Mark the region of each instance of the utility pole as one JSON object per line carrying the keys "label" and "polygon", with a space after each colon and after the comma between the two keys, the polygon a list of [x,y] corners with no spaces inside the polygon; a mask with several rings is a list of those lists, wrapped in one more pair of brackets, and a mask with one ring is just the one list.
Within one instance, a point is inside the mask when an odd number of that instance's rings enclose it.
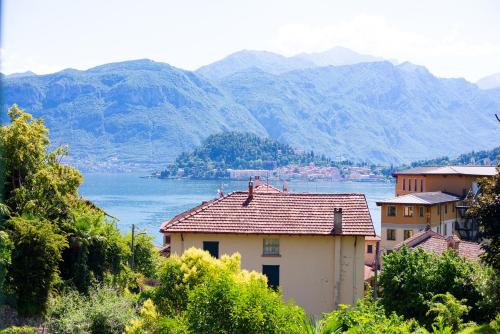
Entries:
{"label": "utility pole", "polygon": [[379,249],[380,241],[377,240],[376,242],[375,261],[374,284],[373,282],[373,300],[376,301],[377,299],[377,280],[379,264]]}
{"label": "utility pole", "polygon": [[134,263],[135,251],[134,247],[135,229],[135,224],[132,224],[132,228],[131,245],[131,250],[132,254],[131,259],[131,269],[134,270]]}

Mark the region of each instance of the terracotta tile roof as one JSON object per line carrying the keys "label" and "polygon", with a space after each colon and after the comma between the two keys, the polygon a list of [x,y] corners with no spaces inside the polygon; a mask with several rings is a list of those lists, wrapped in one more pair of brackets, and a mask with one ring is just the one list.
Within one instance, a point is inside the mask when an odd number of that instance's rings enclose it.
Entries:
{"label": "terracotta tile roof", "polygon": [[[258,234],[327,235],[352,235],[375,236],[374,229],[370,214],[364,194],[291,193],[287,192],[255,192],[252,198],[248,200],[248,192],[236,191],[224,197],[199,206],[183,213],[162,224],[161,232],[172,232]],[[342,208],[342,231],[334,231],[334,208]]]}
{"label": "terracotta tile roof", "polygon": [[492,166],[425,166],[423,167],[418,167],[396,172],[393,175],[454,175],[461,175],[484,176],[493,176],[497,174],[496,167]]}
{"label": "terracotta tile roof", "polygon": [[440,254],[453,247],[458,248],[458,254],[463,257],[473,260],[478,260],[480,255],[484,252],[482,249],[480,244],[462,240],[455,235],[446,237],[438,233],[431,230],[423,230],[394,247],[397,249],[405,245],[409,248],[421,248],[425,250]]}
{"label": "terracotta tile roof", "polygon": [[366,236],[365,239],[365,241],[381,241],[381,238],[378,236]]}
{"label": "terracotta tile roof", "polygon": [[406,204],[429,205],[458,201],[461,199],[456,196],[442,192],[438,191],[436,192],[424,192],[407,194],[376,202],[377,205],[379,206],[383,204]]}
{"label": "terracotta tile roof", "polygon": [[254,188],[254,192],[268,192],[277,193],[282,192],[282,191],[275,187],[269,184],[261,183],[263,184],[259,184]]}
{"label": "terracotta tile roof", "polygon": [[369,266],[365,265],[364,268],[364,280],[367,281],[371,279],[375,274],[373,268]]}

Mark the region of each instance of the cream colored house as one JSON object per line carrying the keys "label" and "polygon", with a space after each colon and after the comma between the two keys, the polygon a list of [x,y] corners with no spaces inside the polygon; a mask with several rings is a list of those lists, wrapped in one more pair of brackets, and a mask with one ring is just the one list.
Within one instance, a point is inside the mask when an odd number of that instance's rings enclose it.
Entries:
{"label": "cream colored house", "polygon": [[240,252],[242,260],[242,268],[264,273],[268,277],[269,286],[281,288],[285,300],[292,299],[309,313],[317,315],[337,308],[339,304],[352,304],[363,296],[364,284],[365,236],[375,236],[374,229],[364,194],[327,194],[282,192],[264,187],[254,188],[250,181],[248,191],[237,191],[221,198],[204,203],[173,218],[162,225],[161,230],[164,235],[165,247],[173,254],[181,254],[190,247],[195,247],[209,251],[215,257]]}

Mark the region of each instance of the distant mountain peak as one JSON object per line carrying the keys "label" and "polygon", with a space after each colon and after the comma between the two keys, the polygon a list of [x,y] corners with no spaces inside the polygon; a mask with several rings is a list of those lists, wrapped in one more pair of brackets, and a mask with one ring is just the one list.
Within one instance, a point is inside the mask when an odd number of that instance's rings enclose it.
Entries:
{"label": "distant mountain peak", "polygon": [[499,88],[500,86],[500,72],[482,78],[476,82],[476,84],[479,88],[484,89],[490,89]]}
{"label": "distant mountain peak", "polygon": [[11,78],[16,78],[32,76],[38,75],[37,74],[31,71],[26,71],[24,72],[14,73],[6,75],[6,77]]}
{"label": "distant mountain peak", "polygon": [[376,57],[371,55],[361,54],[347,48],[339,46],[337,46],[330,49],[321,52],[307,53],[302,53],[293,57],[296,58],[310,61],[314,63],[318,66],[325,66],[334,65],[332,66],[350,65],[365,62],[375,62],[384,61],[385,59],[380,57]]}

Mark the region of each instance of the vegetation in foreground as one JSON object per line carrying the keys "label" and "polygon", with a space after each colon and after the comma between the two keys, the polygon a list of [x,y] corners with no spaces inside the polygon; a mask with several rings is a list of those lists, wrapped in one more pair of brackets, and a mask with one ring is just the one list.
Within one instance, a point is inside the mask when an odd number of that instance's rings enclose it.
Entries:
{"label": "vegetation in foreground", "polygon": [[[404,249],[384,257],[384,271],[380,277],[381,299],[375,303],[368,296],[353,307],[344,306],[316,320],[309,318],[303,309],[290,302],[283,302],[281,293],[268,288],[266,278],[258,273],[241,270],[238,254],[217,260],[200,250],[191,249],[181,256],[163,260],[159,258],[150,238],[143,236],[136,239],[137,247],[130,249],[130,236],[122,236],[104,211],[78,195],[78,188],[83,179],[78,171],[60,163],[66,152],[62,147],[48,153],[48,131],[41,120],[34,120],[15,105],[9,111],[11,124],[0,129],[0,148],[3,154],[0,164],[5,180],[0,211],[2,218],[0,226],[0,281],[1,297],[0,316],[2,333],[34,333],[37,329],[45,329],[52,333],[318,333],[452,333],[456,332],[473,333],[499,332],[500,322],[499,310],[498,239],[499,180],[484,181],[482,195],[471,204],[471,212],[480,220],[484,236],[491,236],[485,259],[487,265],[469,262],[452,253],[441,256]],[[146,286],[144,278],[159,280],[157,286]],[[14,309],[20,316],[8,320],[6,314]],[[135,260],[133,269],[129,264],[133,253]]]}

